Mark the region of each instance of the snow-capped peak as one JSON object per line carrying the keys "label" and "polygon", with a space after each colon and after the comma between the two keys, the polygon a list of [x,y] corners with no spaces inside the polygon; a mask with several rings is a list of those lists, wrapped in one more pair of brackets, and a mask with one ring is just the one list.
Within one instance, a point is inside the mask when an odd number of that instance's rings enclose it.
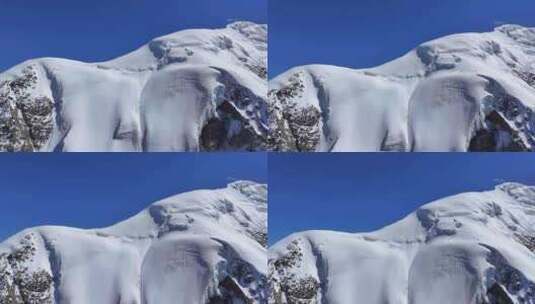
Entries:
{"label": "snow-capped peak", "polygon": [[505,24],[495,28],[495,31],[498,31],[519,42],[530,46],[535,47],[535,28],[525,27],[515,24]]}
{"label": "snow-capped peak", "polygon": [[359,302],[372,304],[389,303],[424,304],[428,303],[451,304],[462,303],[466,304],[535,303],[535,283],[535,204],[534,187],[515,183],[505,183],[489,191],[463,193],[438,200],[425,205],[398,222],[372,233],[348,233],[328,231],[310,231],[293,234],[270,248],[270,281],[274,292],[269,303],[306,303],[310,304],[323,303],[353,304]]}
{"label": "snow-capped peak", "polygon": [[263,150],[268,132],[266,91],[267,85],[267,26],[246,22],[238,22],[221,29],[189,29],[156,38],[133,52],[107,62],[87,63],[67,59],[47,58],[30,60],[0,74],[0,124],[5,131],[0,134],[0,151],[136,151]]}
{"label": "snow-capped peak", "polygon": [[267,50],[267,25],[263,24],[257,24],[252,22],[246,21],[236,21],[226,26],[229,28],[237,31],[246,37],[256,42],[256,47],[260,50]]}
{"label": "snow-capped peak", "polygon": [[241,21],[232,23],[221,29],[191,29],[180,31],[159,37],[154,39],[138,50],[119,58],[98,65],[103,67],[131,69],[135,67],[140,70],[149,69],[157,69],[173,63],[205,64],[217,66],[223,64],[234,64],[242,67],[247,60],[256,61],[263,61],[267,47],[267,26],[249,22]]}
{"label": "snow-capped peak", "polygon": [[527,200],[532,200],[535,204],[535,186],[530,186],[515,182],[506,182],[508,183],[503,183],[496,186],[496,189],[503,191],[514,197],[523,197]]}
{"label": "snow-capped peak", "polygon": [[107,228],[87,230],[54,226],[38,227],[25,230],[0,244],[0,304],[5,298],[17,303],[24,299],[34,298],[42,301],[30,303],[115,303],[119,298],[121,303],[163,304],[168,303],[216,303],[230,301],[237,303],[260,303],[267,300],[266,261],[266,206],[259,203],[266,202],[266,185],[249,182],[238,182],[221,189],[192,191],[160,200],[130,219]]}
{"label": "snow-capped peak", "polygon": [[273,114],[270,123],[272,132],[278,136],[272,139],[274,150],[322,151],[531,151],[535,149],[535,30],[508,24],[488,33],[466,33],[450,35],[421,44],[401,57],[374,68],[364,69],[354,69],[322,65],[312,65],[293,68],[270,81],[269,96]]}

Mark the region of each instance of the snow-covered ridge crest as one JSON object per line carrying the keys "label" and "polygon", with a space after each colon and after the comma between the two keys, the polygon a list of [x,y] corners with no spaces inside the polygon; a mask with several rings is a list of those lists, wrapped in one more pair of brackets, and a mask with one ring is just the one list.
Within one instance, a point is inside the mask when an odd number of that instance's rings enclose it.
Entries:
{"label": "snow-covered ridge crest", "polygon": [[330,231],[309,231],[293,234],[271,247],[269,251],[269,267],[272,292],[270,303],[344,303],[402,303],[413,304],[426,303],[455,304],[535,303],[535,187],[514,183],[505,183],[490,191],[464,193],[441,199],[425,205],[398,222],[377,231],[368,233],[349,233]]}
{"label": "snow-covered ridge crest", "polygon": [[534,151],[535,144],[535,29],[512,25],[503,25],[488,33],[468,33],[451,35],[424,43],[397,59],[374,68],[356,70],[328,65],[312,65],[293,68],[270,81],[269,87],[271,139],[272,150],[320,151]]}
{"label": "snow-covered ridge crest", "polygon": [[267,26],[248,22],[235,22],[222,29],[188,29],[154,39],[140,48],[126,55],[106,62],[88,63],[65,59],[49,58],[30,60],[16,66],[0,75],[0,151],[167,151],[262,150],[267,136]]}
{"label": "snow-covered ridge crest", "polygon": [[187,192],[158,201],[130,219],[107,228],[86,230],[65,227],[47,226],[27,229],[0,244],[0,304],[23,303],[139,303],[146,304],[185,303],[265,303],[267,299],[266,259],[267,221],[267,186],[249,181],[240,181],[229,184],[226,188]]}

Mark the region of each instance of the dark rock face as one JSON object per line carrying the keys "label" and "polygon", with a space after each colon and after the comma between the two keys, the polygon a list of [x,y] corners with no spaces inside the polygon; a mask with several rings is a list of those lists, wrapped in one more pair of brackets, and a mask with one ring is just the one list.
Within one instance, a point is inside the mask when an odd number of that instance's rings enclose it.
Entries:
{"label": "dark rock face", "polygon": [[[269,119],[270,131],[267,142],[268,150],[275,151],[297,151],[295,140],[290,130],[288,123],[284,118],[282,114],[283,112],[282,107],[278,104],[271,102],[270,101],[268,111]],[[272,95],[269,95],[271,99]]]}
{"label": "dark rock face", "polygon": [[295,267],[299,265],[302,261],[303,256],[302,251],[297,240],[293,240],[287,247],[288,253],[277,260],[273,261],[274,270],[278,272],[284,272],[285,269]]}
{"label": "dark rock face", "polygon": [[268,239],[267,228],[266,230],[264,226],[263,229],[252,230],[249,232],[250,234],[262,247],[267,248],[268,244]]}
{"label": "dark rock face", "polygon": [[261,303],[267,303],[267,279],[265,275],[258,273],[254,267],[243,260],[241,260],[233,249],[222,242],[224,246],[222,256],[226,257],[226,261],[218,265],[218,272],[225,275],[219,280],[217,293],[208,300],[207,304],[227,304],[242,303],[246,304]]}
{"label": "dark rock face", "polygon": [[[209,119],[201,129],[199,141],[201,151],[239,150],[250,151],[264,150],[266,145],[266,139],[268,131],[265,121],[267,114],[267,105],[265,100],[257,96],[248,89],[237,84],[236,80],[229,74],[226,71],[220,70],[221,74],[219,81],[225,85],[225,90],[221,101],[216,109],[215,116]],[[261,121],[260,125],[256,128],[251,123],[251,121]]]}
{"label": "dark rock face", "polygon": [[19,247],[9,254],[4,254],[0,255],[0,304],[53,304],[53,288],[52,277],[50,273],[44,269],[30,270],[27,265],[34,257],[36,249],[34,243],[34,235],[28,234],[21,242]]}
{"label": "dark rock face", "polygon": [[526,151],[528,149],[522,142],[518,134],[497,111],[491,111],[485,118],[485,122],[489,129],[484,129],[478,130],[473,138],[471,139],[468,150],[473,152],[494,151],[506,151],[513,152]]}
{"label": "dark rock face", "polygon": [[208,122],[203,128],[201,132],[201,147],[203,147],[203,150],[210,151],[215,151],[219,150],[222,145],[223,145],[226,133],[225,124],[222,120],[213,118],[208,121]]}
{"label": "dark rock face", "polygon": [[53,128],[52,119],[52,112],[54,108],[53,102],[48,97],[38,97],[33,100],[33,102],[25,103],[21,103],[20,107],[25,123],[28,125],[31,139],[35,149],[40,149],[48,140]]}
{"label": "dark rock face", "polygon": [[535,236],[528,235],[524,234],[516,234],[516,239],[521,243],[527,248],[531,251],[535,253]]}
{"label": "dark rock face", "polygon": [[223,295],[214,297],[209,300],[207,304],[233,304],[238,302],[241,303],[250,304],[254,303],[252,299],[248,298],[247,296],[236,281],[230,277],[225,277],[219,284],[219,289]]}
{"label": "dark rock face", "polygon": [[266,69],[265,65],[261,65],[247,64],[246,66],[253,72],[261,78],[263,79],[267,79],[267,67]]}
{"label": "dark rock face", "polygon": [[[494,283],[487,289],[488,302],[487,304],[501,304],[524,303],[534,303],[535,299],[535,283],[526,278],[522,272],[508,264],[507,260],[495,249],[489,246],[483,245],[485,247],[490,250],[487,260],[493,267],[487,271],[487,277]],[[514,297],[515,301],[511,298]]]}
{"label": "dark rock face", "polygon": [[205,124],[201,131],[201,135],[200,142],[202,151],[210,151],[242,149],[252,151],[256,149],[255,145],[250,143],[257,143],[262,141],[262,139],[257,137],[253,130],[248,126],[246,121],[230,101],[224,101],[217,109],[218,116],[211,119]]}
{"label": "dark rock face", "polygon": [[285,116],[285,117],[289,123],[290,129],[296,143],[296,147],[303,152],[310,152],[315,150],[319,142],[320,133],[319,132],[320,112],[313,105],[308,107],[299,109],[290,109]]}
{"label": "dark rock face", "polygon": [[[238,181],[229,185],[233,188],[249,199],[257,203],[257,209],[263,212],[267,211],[267,185],[260,185],[246,181]],[[266,220],[256,225],[242,224],[246,229],[247,234],[253,239],[261,245],[262,247],[267,248],[268,239],[267,220]],[[240,211],[236,210],[232,210],[235,208],[231,208],[231,212],[235,212],[240,213]]]}
{"label": "dark rock face", "polygon": [[489,304],[513,304],[514,302],[512,301],[504,290],[503,287],[496,283],[492,285],[492,286],[487,292],[487,296],[489,299]]}
{"label": "dark rock face", "polygon": [[514,73],[521,79],[529,85],[533,87],[535,87],[535,73],[528,71],[513,70]]}
{"label": "dark rock face", "polygon": [[47,142],[53,130],[54,102],[45,96],[32,97],[31,93],[35,88],[37,81],[37,75],[33,66],[29,66],[22,71],[21,76],[10,81],[7,81],[0,84],[0,151],[16,152],[19,151],[36,151],[43,147]]}
{"label": "dark rock face", "polygon": [[259,77],[263,79],[267,80],[268,73],[267,68],[267,63],[264,57],[261,61],[251,61],[251,58],[246,57],[242,57],[238,59],[243,62],[246,68],[257,75]]}
{"label": "dark rock face", "polygon": [[321,114],[320,110],[313,106],[300,107],[292,99],[297,97],[301,97],[304,92],[303,73],[301,72],[293,75],[289,79],[288,85],[278,90],[272,90],[267,94],[270,101],[270,112],[269,110],[271,132],[269,140],[270,149],[276,151],[297,151],[306,152],[315,151],[320,139],[320,128]]}
{"label": "dark rock face", "polygon": [[319,288],[319,284],[314,278],[310,277],[300,278],[294,281],[290,281],[288,285],[284,288],[287,298],[288,304],[314,303],[316,303],[316,298]]}
{"label": "dark rock face", "polygon": [[485,90],[491,94],[483,102],[488,109],[483,122],[483,127],[476,131],[469,143],[468,151],[494,151],[498,152],[503,151],[515,152],[520,151],[532,151],[535,144],[535,136],[532,131],[535,126],[535,115],[532,110],[523,105],[521,101],[507,93],[505,89],[495,80],[487,76],[479,75],[489,81]]}
{"label": "dark rock face", "polygon": [[320,293],[320,283],[314,278],[310,276],[302,277],[298,277],[288,270],[300,267],[303,258],[303,254],[298,240],[293,240],[287,247],[288,253],[276,260],[269,260],[270,297],[269,304],[319,304],[318,297]]}

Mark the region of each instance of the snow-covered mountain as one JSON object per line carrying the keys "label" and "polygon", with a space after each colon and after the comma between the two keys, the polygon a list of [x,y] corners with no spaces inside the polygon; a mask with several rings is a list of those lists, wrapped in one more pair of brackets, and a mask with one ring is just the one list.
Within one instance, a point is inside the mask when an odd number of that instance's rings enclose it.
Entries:
{"label": "snow-covered mountain", "polygon": [[354,234],[330,231],[311,231],[293,234],[272,246],[269,251],[269,274],[273,292],[269,303],[308,304],[324,303],[349,304],[361,303],[372,304],[394,303],[405,304],[535,304],[535,187],[512,183],[504,183],[491,191],[466,193],[445,198],[423,206],[400,221],[375,232]]}
{"label": "snow-covered mountain", "polygon": [[268,97],[270,105],[271,148],[277,150],[312,151],[535,151],[535,28],[527,28],[516,25],[503,25],[488,33],[467,33],[448,36],[422,44],[400,58],[375,68],[357,70],[333,66],[313,65],[293,68],[270,81]]}
{"label": "snow-covered mountain", "polygon": [[0,151],[167,151],[262,150],[267,134],[267,77],[267,26],[246,22],[235,22],[222,29],[197,29],[185,30],[155,39],[133,52],[108,62],[86,63],[65,59],[45,58],[28,61],[16,66],[0,75]]}
{"label": "snow-covered mountain", "polygon": [[29,304],[73,303],[78,304],[163,304],[167,303],[200,304],[222,304],[267,303],[266,223],[267,203],[267,185],[246,181],[230,183],[225,189],[192,191],[167,198],[153,204],[145,210],[131,218],[108,228],[88,230],[50,226],[27,229],[0,244],[0,304],[24,303]]}

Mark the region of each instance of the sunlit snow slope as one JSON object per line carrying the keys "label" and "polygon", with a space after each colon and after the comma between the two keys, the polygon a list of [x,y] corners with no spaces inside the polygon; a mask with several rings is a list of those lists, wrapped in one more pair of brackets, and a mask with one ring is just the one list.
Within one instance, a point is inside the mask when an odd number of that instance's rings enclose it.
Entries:
{"label": "sunlit snow slope", "polygon": [[375,68],[356,70],[334,66],[314,65],[293,68],[272,80],[269,86],[271,141],[272,149],[302,151],[535,151],[535,28],[526,28],[515,25],[503,25],[488,33],[469,33],[453,35],[424,43],[400,58]]}
{"label": "sunlit snow slope", "polygon": [[267,82],[266,78],[267,44],[267,26],[246,22],[235,22],[222,29],[197,29],[185,30],[155,39],[132,53],[107,62],[87,63],[64,59],[48,58],[30,60],[14,67],[0,75],[0,151],[168,151],[263,150],[267,133]]}
{"label": "sunlit snow slope", "polygon": [[172,304],[222,304],[267,303],[266,223],[267,205],[267,185],[244,181],[231,183],[224,189],[195,191],[181,194],[158,201],[132,218],[108,228],[89,230],[50,226],[27,229],[0,244],[0,304],[22,303],[45,304],[59,303],[92,304]]}
{"label": "sunlit snow slope", "polygon": [[375,232],[358,234],[327,231],[311,231],[294,234],[274,245],[269,251],[270,282],[274,288],[269,303],[310,304],[354,304],[358,303],[375,304],[393,303],[400,304],[500,304],[535,303],[535,187],[512,183],[498,185],[494,191],[465,193],[445,198],[423,206],[402,220]]}

